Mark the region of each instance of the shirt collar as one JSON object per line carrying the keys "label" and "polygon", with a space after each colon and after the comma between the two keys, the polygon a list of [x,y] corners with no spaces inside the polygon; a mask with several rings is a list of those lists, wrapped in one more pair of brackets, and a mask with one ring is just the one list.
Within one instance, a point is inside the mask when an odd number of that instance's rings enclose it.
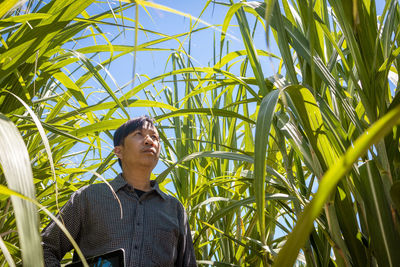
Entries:
{"label": "shirt collar", "polygon": [[110,182],[110,184],[114,191],[116,192],[120,189],[126,185],[127,185],[127,183],[122,176],[122,174],[119,174],[115,179]]}
{"label": "shirt collar", "polygon": [[[110,184],[114,191],[116,192],[128,184],[121,174],[119,174],[115,179],[110,182]],[[152,190],[156,191],[159,196],[165,200],[166,198],[166,194],[160,190],[158,183],[156,180],[151,180],[150,183]]]}
{"label": "shirt collar", "polygon": [[166,197],[166,194],[160,190],[158,182],[156,180],[152,180],[151,179],[150,184],[154,191],[156,191],[160,197],[161,196],[165,201]]}

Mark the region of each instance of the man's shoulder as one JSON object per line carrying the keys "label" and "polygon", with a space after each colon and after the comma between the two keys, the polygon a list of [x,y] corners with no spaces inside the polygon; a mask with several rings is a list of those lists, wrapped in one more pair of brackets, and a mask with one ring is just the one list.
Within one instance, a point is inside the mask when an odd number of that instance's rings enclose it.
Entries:
{"label": "man's shoulder", "polygon": [[181,203],[176,197],[169,194],[165,193],[161,191],[161,194],[163,194],[165,199],[165,200],[170,201],[172,202],[181,204]]}
{"label": "man's shoulder", "polygon": [[103,183],[97,183],[93,184],[88,184],[84,186],[83,186],[76,191],[78,194],[78,192],[81,193],[85,193],[94,191],[103,190],[103,184],[106,185]]}
{"label": "man's shoulder", "polygon": [[165,192],[161,192],[164,196],[164,200],[170,203],[170,205],[172,205],[174,206],[181,211],[185,210],[184,209],[184,207],[180,200],[176,197],[172,195],[164,193]]}
{"label": "man's shoulder", "polygon": [[75,190],[74,195],[81,197],[85,197],[85,198],[94,196],[98,196],[103,194],[109,192],[111,193],[112,188],[110,185],[103,182],[99,183],[98,183],[86,185],[80,188],[76,191]]}

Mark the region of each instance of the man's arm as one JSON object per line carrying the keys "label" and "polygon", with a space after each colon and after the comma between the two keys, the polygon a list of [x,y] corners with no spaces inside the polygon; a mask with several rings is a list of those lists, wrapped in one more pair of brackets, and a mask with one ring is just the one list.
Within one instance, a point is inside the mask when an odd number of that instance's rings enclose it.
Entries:
{"label": "man's arm", "polygon": [[194,249],[193,244],[190,227],[188,221],[186,212],[183,207],[182,205],[181,207],[183,212],[181,217],[183,217],[182,224],[183,222],[182,231],[183,229],[183,234],[179,237],[178,244],[178,254],[177,261],[175,266],[184,267],[195,267],[197,266]]}
{"label": "man's arm", "polygon": [[[46,228],[42,231],[42,244],[44,252],[44,259],[46,267],[51,267],[60,266],[60,261],[66,253],[72,249],[72,245],[62,230],[58,227],[54,221],[51,221]],[[57,216],[60,221],[64,223],[64,225],[69,232],[75,240],[79,237],[79,235],[81,224],[81,201],[80,197],[81,193],[81,190],[74,192],[71,197],[61,210],[59,215]]]}

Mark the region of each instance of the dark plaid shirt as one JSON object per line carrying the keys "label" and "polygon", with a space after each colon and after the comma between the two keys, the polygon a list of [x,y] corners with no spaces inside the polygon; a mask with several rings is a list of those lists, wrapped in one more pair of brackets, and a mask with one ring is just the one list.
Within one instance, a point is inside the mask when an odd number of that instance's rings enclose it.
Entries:
{"label": "dark plaid shirt", "polygon": [[[85,257],[95,256],[120,248],[124,248],[127,266],[143,267],[154,266],[196,266],[193,244],[185,210],[178,200],[162,192],[155,181],[152,181],[152,190],[145,193],[139,198],[132,187],[119,174],[110,184],[121,201],[123,214],[121,220],[121,210],[109,187],[103,183],[90,185],[82,188],[74,193],[62,209],[60,213],[66,227],[77,242]],[[42,236],[45,261],[45,266],[60,266],[60,261],[66,253],[72,249],[71,243],[55,223],[51,222],[43,231]]]}

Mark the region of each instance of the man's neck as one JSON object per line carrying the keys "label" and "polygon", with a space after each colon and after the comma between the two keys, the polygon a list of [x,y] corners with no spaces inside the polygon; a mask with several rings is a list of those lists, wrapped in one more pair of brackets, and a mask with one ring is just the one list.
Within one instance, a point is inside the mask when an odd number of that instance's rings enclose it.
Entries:
{"label": "man's neck", "polygon": [[144,191],[149,191],[151,188],[150,182],[151,170],[137,168],[134,170],[124,169],[123,172],[123,177],[127,182],[127,183],[131,185],[136,189],[138,189]]}

